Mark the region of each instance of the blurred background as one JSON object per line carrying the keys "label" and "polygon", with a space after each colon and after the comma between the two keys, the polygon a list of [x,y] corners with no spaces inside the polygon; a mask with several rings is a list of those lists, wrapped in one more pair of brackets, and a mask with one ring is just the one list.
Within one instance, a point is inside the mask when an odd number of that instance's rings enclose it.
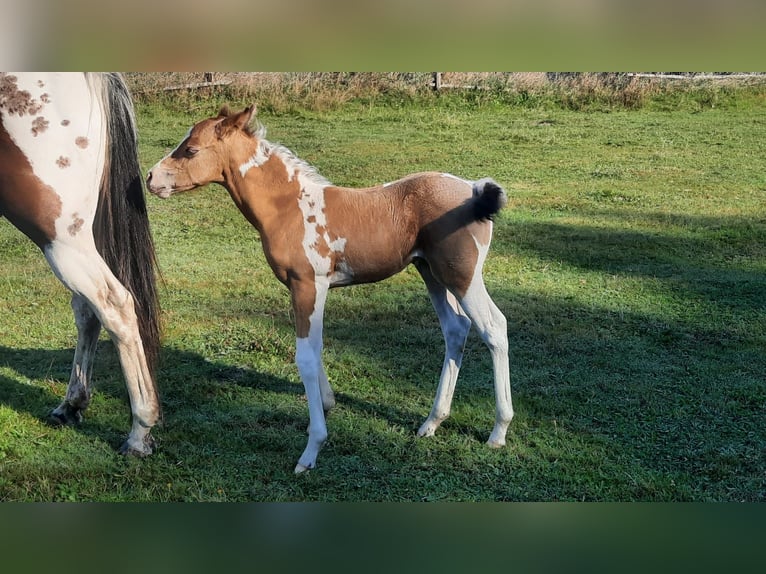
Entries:
{"label": "blurred background", "polygon": [[468,3],[455,0],[382,0],[375,2],[288,0],[267,3],[261,0],[218,0],[214,3],[136,0],[118,3],[95,0],[0,0],[0,63],[4,66],[44,68],[90,69],[197,70],[205,69],[312,70],[354,69],[373,70],[447,68],[452,70],[533,69],[759,69],[764,45],[762,27],[766,4],[756,0],[475,0]]}

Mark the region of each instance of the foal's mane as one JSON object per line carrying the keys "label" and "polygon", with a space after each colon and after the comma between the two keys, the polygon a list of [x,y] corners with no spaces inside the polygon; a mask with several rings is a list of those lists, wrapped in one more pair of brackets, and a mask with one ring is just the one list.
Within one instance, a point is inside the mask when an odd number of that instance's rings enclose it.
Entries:
{"label": "foal's mane", "polygon": [[[331,185],[331,182],[318,173],[315,167],[295,155],[291,150],[284,146],[279,144],[275,144],[265,139],[266,133],[266,128],[254,114],[247,125],[243,128],[246,134],[252,138],[256,139],[258,143],[258,151],[263,157],[267,158],[273,154],[280,158],[290,174],[297,172],[299,176],[302,176],[311,182],[318,185],[323,186]],[[226,104],[219,111],[218,117],[229,117],[233,113]]]}
{"label": "foal's mane", "polygon": [[248,127],[249,133],[258,140],[259,151],[267,158],[273,154],[281,159],[290,174],[297,171],[299,176],[303,176],[312,183],[322,186],[326,186],[331,185],[331,182],[321,175],[316,168],[304,160],[298,157],[288,148],[280,144],[273,143],[265,139],[266,132],[266,128],[257,118],[253,118]]}

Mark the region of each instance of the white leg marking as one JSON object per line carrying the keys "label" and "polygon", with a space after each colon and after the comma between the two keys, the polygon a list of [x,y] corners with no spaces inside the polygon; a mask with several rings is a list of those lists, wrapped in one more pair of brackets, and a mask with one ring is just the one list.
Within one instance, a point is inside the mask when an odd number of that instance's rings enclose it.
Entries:
{"label": "white leg marking", "polygon": [[316,297],[313,311],[310,318],[309,336],[304,338],[296,338],[296,361],[306,393],[309,411],[309,435],[307,445],[295,468],[295,474],[300,473],[308,469],[314,468],[319,451],[327,437],[327,431],[323,405],[322,378],[326,379],[321,359],[322,345],[323,317],[324,307],[329,286],[326,280],[316,281]]}
{"label": "white leg marking", "polygon": [[495,425],[488,441],[489,446],[498,447],[505,445],[507,429],[514,415],[511,396],[507,330],[507,320],[492,300],[487,292],[481,273],[489,245],[482,245],[477,241],[479,249],[479,257],[472,281],[465,295],[460,302],[461,305],[473,322],[491,353],[493,364],[496,407],[496,416]]}
{"label": "white leg marking", "polygon": [[471,326],[471,322],[460,307],[455,297],[440,284],[436,280],[425,263],[420,263],[416,265],[427,286],[431,300],[437,314],[445,341],[445,356],[433,406],[429,415],[418,431],[418,436],[432,436],[440,425],[450,414],[452,400],[462,360],[465,343]]}
{"label": "white leg marking", "polygon": [[71,303],[78,332],[78,339],[69,386],[66,395],[66,400],[73,406],[83,409],[87,406],[91,392],[89,388],[89,384],[91,377],[91,368],[99,336],[101,325],[92,309],[82,297],[73,296]]}
{"label": "white leg marking", "polygon": [[139,454],[147,454],[152,451],[146,441],[150,430],[159,418],[159,403],[144,353],[136,318],[132,296],[117,280],[97,253],[90,234],[84,232],[78,236],[78,243],[67,243],[56,240],[45,249],[45,255],[54,273],[75,295],[86,301],[109,334],[115,344],[125,376],[133,417],[132,430],[123,448],[131,450]]}
{"label": "white leg marking", "polygon": [[319,378],[320,390],[323,408],[325,412],[331,410],[336,404],[334,393],[331,387],[323,365],[323,361],[321,359],[321,347],[320,349],[320,369]]}

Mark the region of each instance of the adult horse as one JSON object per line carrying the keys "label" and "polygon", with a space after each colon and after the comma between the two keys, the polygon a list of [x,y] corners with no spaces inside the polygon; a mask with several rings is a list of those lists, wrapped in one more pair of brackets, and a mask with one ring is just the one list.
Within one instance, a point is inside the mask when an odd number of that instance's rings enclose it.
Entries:
{"label": "adult horse", "polygon": [[40,248],[57,278],[72,292],[72,306],[78,333],[72,371],[64,400],[51,413],[51,421],[61,424],[79,423],[91,397],[92,362],[102,324],[108,332],[118,352],[127,385],[133,418],[131,432],[120,450],[125,453],[143,455],[152,453],[151,429],[160,416],[154,373],[159,346],[158,309],[155,281],[155,259],[137,153],[137,141],[132,102],[123,78],[116,74],[42,73],[0,73],[0,212]]}
{"label": "adult horse", "polygon": [[278,279],[290,289],[296,322],[296,361],[307,395],[310,418],[308,443],[296,466],[296,473],[313,467],[327,433],[324,411],[334,406],[334,397],[321,362],[323,312],[328,288],[385,279],[413,262],[424,280],[441,325],[446,345],[446,354],[433,408],[417,434],[431,436],[448,415],[466,339],[472,322],[491,351],[494,370],[496,406],[495,426],[487,442],[492,446],[503,446],[512,414],[506,319],[487,294],[481,273],[492,235],[492,217],[507,202],[505,191],[490,178],[471,182],[444,173],[417,173],[388,184],[364,189],[336,188],[288,150],[267,141],[263,130],[251,128],[253,106],[237,114],[223,109],[219,115],[195,124],[179,146],[150,170],[147,181],[149,190],[162,198],[212,182],[223,184],[244,216],[258,229],[267,260]]}

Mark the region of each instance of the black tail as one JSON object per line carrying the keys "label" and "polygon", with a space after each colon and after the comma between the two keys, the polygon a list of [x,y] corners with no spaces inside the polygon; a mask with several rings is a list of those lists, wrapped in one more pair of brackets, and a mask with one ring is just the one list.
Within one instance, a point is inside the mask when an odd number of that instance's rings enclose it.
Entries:
{"label": "black tail", "polygon": [[484,178],[473,183],[473,200],[472,198],[474,218],[479,221],[488,220],[492,220],[495,214],[507,204],[507,196],[503,188],[490,178]]}
{"label": "black tail", "polygon": [[160,348],[159,306],[156,279],[156,261],[154,245],[150,230],[143,187],[143,180],[138,159],[137,137],[132,100],[123,78],[118,74],[103,74],[103,90],[108,142],[105,168],[93,227],[97,249],[118,280],[129,290],[133,297],[145,354],[153,379],[156,369]]}

